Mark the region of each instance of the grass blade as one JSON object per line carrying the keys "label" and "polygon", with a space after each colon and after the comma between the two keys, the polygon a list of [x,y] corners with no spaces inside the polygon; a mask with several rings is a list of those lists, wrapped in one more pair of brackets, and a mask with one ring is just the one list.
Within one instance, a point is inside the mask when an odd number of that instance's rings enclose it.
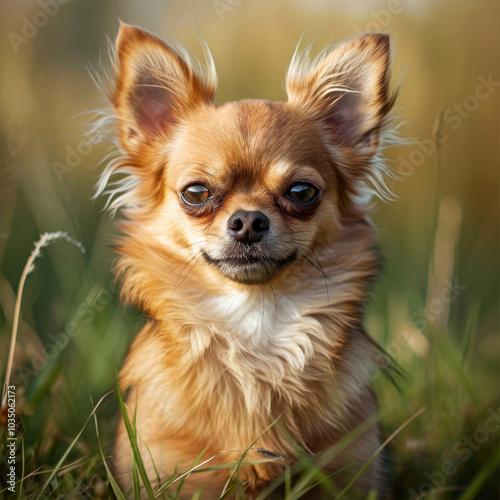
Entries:
{"label": "grass blade", "polygon": [[353,485],[368,466],[383,450],[389,443],[391,441],[406,427],[414,420],[420,416],[426,409],[424,406],[410,417],[387,438],[372,455],[368,460],[361,468],[358,472],[345,488],[340,493],[336,498],[336,500],[340,499]]}
{"label": "grass blade", "polygon": [[13,322],[5,380],[5,391],[2,398],[2,408],[5,404],[7,394],[6,389],[9,385],[17,336],[22,296],[27,276],[34,268],[34,262],[41,254],[42,249],[48,245],[58,240],[63,239],[75,245],[84,253],[85,251],[81,243],[71,238],[64,232],[59,231],[51,233],[43,233],[39,241],[35,243],[35,246],[29,258],[28,259],[21,275],[16,298],[14,313]]}
{"label": "grass blade", "polygon": [[291,490],[291,486],[292,482],[291,481],[291,471],[290,467],[285,468],[284,481],[284,487],[285,497],[286,499],[289,495]]}
{"label": "grass blade", "polygon": [[462,349],[462,363],[466,362],[469,355],[474,338],[477,331],[477,327],[479,319],[480,304],[477,300],[472,306],[466,320],[465,332],[464,337],[464,341]]}
{"label": "grass blade", "polygon": [[135,500],[140,500],[141,496],[140,490],[141,490],[138,474],[137,465],[137,463],[135,459],[135,455],[132,458],[132,469],[133,487]]}
{"label": "grass blade", "polygon": [[[181,490],[184,484],[187,479],[188,475],[183,475],[185,476],[181,478],[180,477],[179,484],[176,491],[177,495],[180,495]],[[197,467],[202,457],[208,449],[204,449],[196,458],[193,464],[193,468]],[[176,479],[174,482],[178,481]]]}
{"label": "grass blade", "polygon": [[42,498],[42,494],[48,486],[56,476],[62,465],[72,450],[82,434],[86,427],[88,423],[102,402],[107,396],[114,391],[111,391],[101,397],[101,398],[93,409],[80,431],[71,443],[70,445],[56,465],[56,466],[38,493],[36,500]]}
{"label": "grass blade", "polygon": [[93,415],[94,419],[99,449],[102,459],[106,472],[107,476],[114,493],[118,500],[126,500],[122,492],[112,474],[108,466],[102,449],[99,432],[96,414]]}
{"label": "grass blade", "polygon": [[435,343],[442,358],[446,363],[451,371],[476,407],[479,411],[483,406],[480,400],[478,393],[470,376],[466,371],[462,361],[460,360],[455,348],[447,338],[443,336],[438,342]]}
{"label": "grass blade", "polygon": [[[122,415],[129,439],[132,448],[133,456],[136,462],[133,471],[137,468],[141,477],[145,489],[149,497],[150,498],[154,498],[153,490],[144,466],[143,460],[138,447],[137,438],[137,432],[135,422],[135,418],[132,426],[127,415],[127,411],[120,388],[118,378],[116,380],[116,388],[120,410]],[[134,490],[136,485],[134,481]]]}
{"label": "grass blade", "polygon": [[[362,434],[379,421],[380,417],[380,413],[376,412],[359,425],[358,427],[345,436],[337,443],[324,451],[316,462],[316,467],[321,468],[327,464],[344,449],[348,447],[353,442]],[[292,498],[305,488],[314,477],[315,472],[309,469],[295,484],[290,493]]]}
{"label": "grass blade", "polygon": [[230,483],[239,469],[247,453],[263,435],[264,435],[279,421],[279,417],[274,421],[267,427],[261,433],[250,445],[243,453],[237,462],[235,467],[229,477],[222,491],[221,496],[225,494],[228,488]]}
{"label": "grass blade", "polygon": [[484,483],[488,478],[496,469],[500,462],[500,452],[497,452],[493,459],[481,469],[478,473],[474,478],[471,484],[468,488],[459,498],[459,500],[474,500],[477,498],[481,488]]}

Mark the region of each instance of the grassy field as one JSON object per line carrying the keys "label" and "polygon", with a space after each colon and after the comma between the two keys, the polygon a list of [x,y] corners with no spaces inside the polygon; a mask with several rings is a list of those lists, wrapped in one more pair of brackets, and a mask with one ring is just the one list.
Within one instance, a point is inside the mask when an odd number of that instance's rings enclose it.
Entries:
{"label": "grassy field", "polygon": [[[213,52],[220,80],[217,102],[246,97],[284,99],[283,76],[300,35],[336,42],[359,31],[375,29],[392,33],[396,51],[395,72],[404,76],[398,108],[406,121],[402,134],[415,138],[412,144],[389,152],[392,167],[409,174],[393,185],[399,200],[379,207],[372,217],[380,229],[379,244],[386,264],[366,312],[366,328],[402,368],[403,376],[395,375],[397,386],[376,371],[372,382],[382,407],[380,418],[393,459],[395,499],[499,499],[500,457],[498,261],[499,113],[498,30],[499,8],[495,1],[364,1],[354,6],[348,1],[185,1],[117,2],[44,0],[16,2],[7,0],[2,3],[2,65],[0,97],[1,309],[0,354],[2,385],[7,371],[9,347],[22,272],[40,234],[64,231],[74,242],[62,239],[44,247],[24,285],[10,383],[15,386],[16,412],[21,416],[24,433],[10,442],[6,426],[1,427],[0,498],[113,498],[113,485],[106,467],[121,407],[114,391],[116,376],[131,341],[145,320],[138,311],[122,308],[112,275],[113,254],[109,247],[117,233],[110,215],[101,211],[105,200],[90,201],[107,145],[90,145],[82,134],[82,114],[104,104],[87,68],[98,68],[107,56],[107,37],[115,37],[119,18],[161,34],[171,33],[194,52],[199,51],[198,32],[202,34]],[[323,478],[306,456],[300,466],[304,486]],[[341,495],[330,480],[324,480],[326,498],[352,498],[350,490]],[[9,457],[15,460],[16,494],[8,492]],[[300,498],[299,488],[288,485],[287,474],[282,479],[289,499]]]}

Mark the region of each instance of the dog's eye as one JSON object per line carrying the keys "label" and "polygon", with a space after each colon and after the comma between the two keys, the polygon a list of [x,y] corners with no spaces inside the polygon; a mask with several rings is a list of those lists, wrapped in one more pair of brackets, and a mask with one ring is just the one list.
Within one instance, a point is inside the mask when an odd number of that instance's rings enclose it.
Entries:
{"label": "dog's eye", "polygon": [[207,187],[201,184],[192,184],[186,188],[182,191],[181,196],[186,203],[193,205],[199,205],[203,203],[210,198],[211,194]]}
{"label": "dog's eye", "polygon": [[291,187],[286,194],[287,197],[296,203],[302,205],[308,204],[314,201],[317,197],[319,190],[310,184],[304,183],[297,183]]}

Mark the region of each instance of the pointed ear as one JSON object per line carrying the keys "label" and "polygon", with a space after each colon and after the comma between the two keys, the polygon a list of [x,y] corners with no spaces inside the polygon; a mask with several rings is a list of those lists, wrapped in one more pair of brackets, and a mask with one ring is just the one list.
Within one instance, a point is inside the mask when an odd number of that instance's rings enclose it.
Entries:
{"label": "pointed ear", "polygon": [[198,106],[212,102],[216,88],[216,77],[212,60],[208,53],[209,75],[204,79],[196,73],[192,60],[183,49],[166,43],[145,30],[121,23],[116,45],[117,54],[116,87],[112,100],[119,122],[120,141],[125,150],[129,152],[136,151],[141,144],[149,142],[159,135],[168,135],[173,127],[192,109]]}
{"label": "pointed ear", "polygon": [[308,59],[309,51],[301,55],[295,55],[287,75],[286,86],[290,103],[306,109],[324,124],[330,140],[334,143],[352,148],[355,154],[368,159],[374,155],[378,147],[379,139],[379,131],[387,114],[394,104],[395,96],[390,93],[389,85],[390,75],[390,43],[388,35],[374,33],[354,37],[341,44],[324,51],[312,62]]}

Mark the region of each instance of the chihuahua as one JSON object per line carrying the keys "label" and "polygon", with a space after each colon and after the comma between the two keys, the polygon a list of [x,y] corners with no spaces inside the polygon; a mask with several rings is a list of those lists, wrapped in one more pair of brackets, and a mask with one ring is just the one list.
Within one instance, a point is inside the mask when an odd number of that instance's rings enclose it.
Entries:
{"label": "chihuahua", "polygon": [[[194,60],[178,43],[162,40],[142,29],[122,23],[116,45],[110,119],[121,154],[105,168],[96,191],[109,193],[111,209],[123,209],[117,268],[124,302],[138,306],[149,319],[133,342],[119,377],[149,482],[159,489],[172,474],[186,473],[181,495],[188,499],[199,490],[203,499],[219,499],[231,476],[252,499],[305,454],[314,457],[339,488],[346,486],[379,448],[382,436],[376,421],[377,405],[370,386],[370,373],[379,356],[376,346],[362,328],[362,314],[370,283],[379,270],[374,227],[368,218],[374,196],[389,196],[386,180],[391,171],[383,161],[383,150],[394,138],[389,119],[397,93],[390,88],[391,63],[389,35],[376,33],[358,35],[312,56],[310,49],[295,53],[286,77],[287,102],[248,100],[215,105],[216,73],[208,49],[204,65]],[[136,459],[123,421],[118,428],[113,465],[120,485],[130,491]],[[379,454],[354,483],[362,496],[372,489],[383,495],[386,468]],[[242,458],[236,475],[232,471]],[[336,453],[331,447],[340,442]]]}

